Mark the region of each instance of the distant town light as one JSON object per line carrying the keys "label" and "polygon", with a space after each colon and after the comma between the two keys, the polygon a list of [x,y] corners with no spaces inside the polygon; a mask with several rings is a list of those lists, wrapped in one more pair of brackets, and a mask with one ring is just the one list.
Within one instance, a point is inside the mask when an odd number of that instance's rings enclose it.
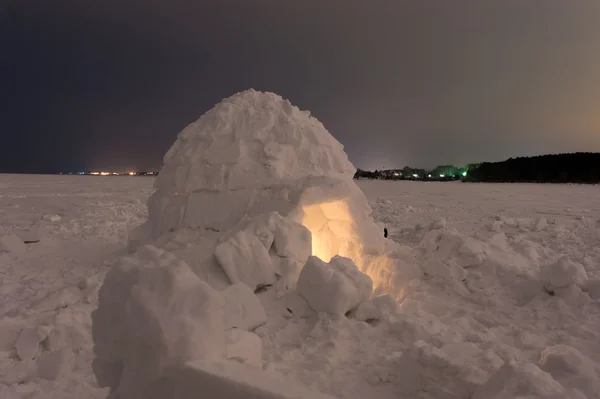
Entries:
{"label": "distant town light", "polygon": [[463,171],[465,172],[462,172],[462,176],[465,177],[467,176],[467,171]]}
{"label": "distant town light", "polygon": [[130,172],[128,174],[131,176],[133,176],[137,173],[133,172]]}
{"label": "distant town light", "polygon": [[430,178],[433,176],[430,174],[427,176]]}
{"label": "distant town light", "polygon": [[418,174],[413,174],[413,177],[417,178],[418,176]]}
{"label": "distant town light", "polygon": [[445,174],[440,174],[440,177],[443,178],[445,177]]}

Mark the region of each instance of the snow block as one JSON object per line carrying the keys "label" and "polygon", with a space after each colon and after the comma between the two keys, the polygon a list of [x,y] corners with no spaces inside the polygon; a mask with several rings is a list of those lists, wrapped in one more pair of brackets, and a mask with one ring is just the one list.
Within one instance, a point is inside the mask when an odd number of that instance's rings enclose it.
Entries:
{"label": "snow block", "polygon": [[374,320],[378,320],[389,317],[391,315],[397,313],[397,302],[390,294],[384,294],[370,299],[360,304],[357,309],[355,314],[355,318],[361,321]]}
{"label": "snow block", "polygon": [[591,299],[597,300],[600,299],[600,278],[595,278],[597,279],[589,279],[586,283],[582,288],[585,292],[587,292]]}
{"label": "snow block", "polygon": [[267,316],[263,307],[259,299],[249,287],[241,282],[230,286],[222,292],[225,297],[225,329],[236,328],[246,330],[251,330],[267,322]]}
{"label": "snow block", "polygon": [[39,349],[39,344],[47,337],[48,333],[47,329],[36,327],[25,327],[21,332],[15,344],[17,354],[21,360],[31,360],[35,357]]}
{"label": "snow block", "polygon": [[69,375],[74,365],[75,359],[73,352],[68,347],[54,351],[48,352],[42,354],[37,361],[37,373],[38,377],[50,380],[56,380],[61,379]]}
{"label": "snow block", "polygon": [[251,332],[246,331],[235,328],[227,331],[226,359],[235,361],[257,367],[262,369],[262,342],[259,336]]}
{"label": "snow block", "polygon": [[173,255],[151,246],[145,246],[135,256],[125,258],[108,273],[99,294],[99,305],[92,315],[92,330],[95,346],[94,372],[101,387],[106,386],[122,398],[139,399],[146,398],[143,394],[150,384],[161,375],[164,367],[197,359],[222,359],[225,354],[224,296],[199,279],[186,264],[176,259]]}
{"label": "snow block", "polygon": [[209,363],[202,361],[196,361],[171,368],[165,375],[154,383],[145,399],[192,399],[203,398],[252,399],[335,399],[331,396],[311,391],[295,382],[282,376],[267,374],[254,367],[234,362]]}
{"label": "snow block", "polygon": [[289,219],[283,219],[282,217],[281,223],[278,223],[275,231],[274,240],[274,247],[275,253],[281,257],[290,258],[302,263],[305,263],[311,255],[312,247],[312,237],[310,231],[304,226]]}
{"label": "snow block", "polygon": [[244,283],[253,291],[260,285],[275,284],[275,270],[267,249],[257,236],[247,231],[242,230],[236,233],[226,241],[216,246],[215,255],[220,265],[232,284],[240,283]]}
{"label": "snow block", "polygon": [[540,365],[541,369],[549,373],[566,388],[576,388],[586,393],[590,398],[600,393],[600,380],[598,375],[595,370],[595,363],[576,349],[568,345],[560,344],[545,349],[541,354]]}
{"label": "snow block", "polygon": [[26,245],[22,239],[18,236],[14,234],[9,234],[0,237],[0,251],[4,251],[17,254],[25,252],[27,250]]}
{"label": "snow block", "polygon": [[327,264],[317,257],[311,256],[301,272],[297,284],[298,293],[304,298],[315,311],[337,314],[344,314],[369,298],[373,290],[373,282],[370,277],[360,272],[354,263],[348,258],[336,256]]}
{"label": "snow block", "polygon": [[585,268],[581,264],[573,262],[566,256],[562,256],[554,263],[544,268],[541,272],[541,278],[545,285],[546,289],[554,291],[553,290],[561,288],[565,288],[573,284],[580,286],[584,286],[588,279],[588,278]]}

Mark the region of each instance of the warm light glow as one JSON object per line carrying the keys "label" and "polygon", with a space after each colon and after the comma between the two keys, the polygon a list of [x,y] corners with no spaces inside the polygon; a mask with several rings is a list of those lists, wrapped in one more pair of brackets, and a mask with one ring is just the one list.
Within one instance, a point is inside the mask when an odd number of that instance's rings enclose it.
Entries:
{"label": "warm light glow", "polygon": [[133,172],[130,172],[128,174],[131,176],[133,176],[137,173]]}
{"label": "warm light glow", "polygon": [[363,244],[358,233],[347,202],[343,200],[311,205],[303,207],[304,215],[301,222],[312,234],[312,255],[318,257],[328,263],[334,256],[338,255],[351,258],[360,270],[371,277],[375,286],[386,288],[390,286],[389,265],[391,261],[386,255],[370,256],[363,255]]}
{"label": "warm light glow", "polygon": [[335,201],[326,203],[312,205],[303,207],[304,215],[302,222],[311,232],[312,236],[312,254],[327,262],[335,255],[349,256],[347,249],[348,243],[354,236],[352,219],[346,201]]}
{"label": "warm light glow", "polygon": [[100,175],[100,173],[98,172],[91,172],[91,175]]}
{"label": "warm light glow", "polygon": [[108,172],[100,172],[101,177],[102,176],[107,176],[111,174]]}

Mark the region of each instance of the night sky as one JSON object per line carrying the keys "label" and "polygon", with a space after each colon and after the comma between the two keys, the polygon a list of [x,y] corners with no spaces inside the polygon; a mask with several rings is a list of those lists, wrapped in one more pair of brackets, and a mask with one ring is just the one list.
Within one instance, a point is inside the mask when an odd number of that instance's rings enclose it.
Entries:
{"label": "night sky", "polygon": [[345,148],[354,166],[371,169],[408,166],[429,167],[438,164],[501,160],[513,156],[580,151],[600,151],[600,1],[448,0],[427,1],[377,0],[94,0],[0,0],[0,172],[48,172],[90,170],[156,170],[179,131],[225,97],[249,88],[276,92],[320,119]]}

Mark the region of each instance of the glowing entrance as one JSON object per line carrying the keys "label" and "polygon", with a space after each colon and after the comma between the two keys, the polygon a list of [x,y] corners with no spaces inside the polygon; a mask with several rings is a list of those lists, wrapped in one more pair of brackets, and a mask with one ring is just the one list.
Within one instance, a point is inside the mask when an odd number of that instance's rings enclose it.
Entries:
{"label": "glowing entrance", "polygon": [[303,207],[304,215],[301,223],[308,228],[312,235],[312,254],[328,263],[334,255],[339,255],[351,258],[361,270],[363,266],[359,264],[359,253],[362,246],[359,238],[355,232],[355,226],[347,203],[342,200],[323,203]]}
{"label": "glowing entrance", "polygon": [[[303,207],[304,215],[301,222],[312,233],[312,255],[318,257],[327,263],[336,255],[350,258],[362,272],[368,275],[372,278],[375,287],[379,287],[388,292],[397,292],[398,288],[395,280],[393,262],[387,255],[367,255],[363,253],[364,247],[361,237],[346,201],[338,200]],[[383,238],[383,230],[380,234]]]}

